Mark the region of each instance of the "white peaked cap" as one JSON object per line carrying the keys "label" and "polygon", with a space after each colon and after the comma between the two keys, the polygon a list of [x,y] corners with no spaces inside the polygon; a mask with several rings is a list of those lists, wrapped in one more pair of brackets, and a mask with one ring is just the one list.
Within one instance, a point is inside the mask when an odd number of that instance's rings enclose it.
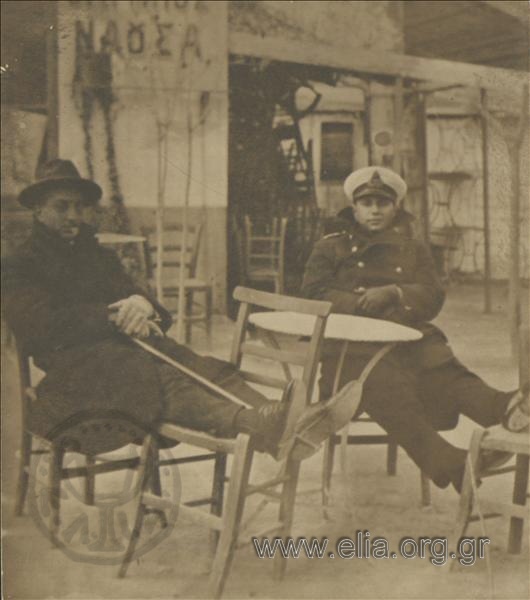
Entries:
{"label": "white peaked cap", "polygon": [[[385,167],[375,166],[369,166],[358,169],[351,173],[346,179],[344,183],[344,190],[346,195],[350,202],[353,200],[354,192],[363,186],[367,187],[366,192],[368,193],[370,183],[376,180],[382,189],[389,188],[395,193],[396,202],[401,202],[405,196],[407,191],[407,185],[401,176],[395,172]],[[373,186],[372,193],[376,192],[377,186]]]}

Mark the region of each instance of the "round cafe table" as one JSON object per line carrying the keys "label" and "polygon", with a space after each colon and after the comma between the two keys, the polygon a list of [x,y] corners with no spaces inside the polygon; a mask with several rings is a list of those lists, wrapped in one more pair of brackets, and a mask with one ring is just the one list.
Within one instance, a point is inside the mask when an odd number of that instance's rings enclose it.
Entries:
{"label": "round cafe table", "polygon": [[[349,343],[379,343],[384,344],[367,364],[360,378],[364,381],[370,372],[384,355],[388,353],[397,343],[416,341],[422,338],[422,333],[415,329],[386,320],[343,314],[332,314],[328,317],[323,338],[342,342],[333,389],[333,394],[337,391],[345,357]],[[311,336],[316,317],[287,311],[276,311],[274,312],[258,312],[250,315],[249,322],[261,329],[272,334],[281,334],[297,336]]]}
{"label": "round cafe table", "polygon": [[[324,339],[342,341],[338,358],[333,387],[333,395],[337,393],[346,354],[350,343],[378,343],[382,345],[366,364],[352,391],[351,398],[351,418],[356,413],[362,398],[362,391],[364,383],[373,369],[383,357],[399,343],[405,343],[420,340],[423,334],[418,330],[389,321],[359,316],[340,314],[332,314],[327,318]],[[279,347],[275,334],[311,337],[316,317],[287,311],[276,311],[274,312],[258,312],[250,315],[249,322],[264,332],[267,340],[275,347]],[[348,424],[341,432],[341,468],[345,482],[347,477],[347,456]],[[329,494],[328,485],[324,484],[322,491],[325,507]],[[289,369],[284,367],[284,372],[288,375]],[[344,496],[347,500],[348,493]]]}

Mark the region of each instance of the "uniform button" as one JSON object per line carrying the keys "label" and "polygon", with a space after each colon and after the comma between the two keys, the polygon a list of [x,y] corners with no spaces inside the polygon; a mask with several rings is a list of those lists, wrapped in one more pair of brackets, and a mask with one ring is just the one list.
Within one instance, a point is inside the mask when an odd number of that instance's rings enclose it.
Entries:
{"label": "uniform button", "polygon": [[358,246],[353,246],[351,249],[352,253],[356,253],[358,250]]}
{"label": "uniform button", "polygon": [[398,266],[399,267],[396,267],[395,271],[398,273],[402,273],[403,270],[402,267]]}
{"label": "uniform button", "polygon": [[365,263],[361,261],[360,260],[357,264],[357,265],[359,268],[363,268],[365,267]]}

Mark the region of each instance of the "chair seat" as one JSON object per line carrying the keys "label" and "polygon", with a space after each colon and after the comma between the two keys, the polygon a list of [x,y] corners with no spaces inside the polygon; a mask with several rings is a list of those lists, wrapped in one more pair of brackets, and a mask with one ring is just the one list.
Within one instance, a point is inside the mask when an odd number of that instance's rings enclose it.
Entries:
{"label": "chair seat", "polygon": [[159,434],[165,437],[185,443],[205,448],[215,452],[233,453],[234,451],[236,440],[234,439],[221,438],[196,430],[186,428],[169,423],[163,423],[158,430]]}
{"label": "chair seat", "polygon": [[[211,283],[205,281],[197,278],[189,278],[184,280],[184,286],[186,290],[193,290],[197,291],[202,290],[206,290],[212,287]],[[179,290],[179,286],[163,286],[164,295],[168,296],[169,295],[174,294],[178,295]],[[152,285],[155,282],[151,282]]]}
{"label": "chair seat", "polygon": [[[460,539],[465,535],[469,524],[475,521],[499,517],[499,516],[510,517],[510,526],[508,540],[508,553],[520,554],[522,546],[524,522],[528,519],[528,488],[530,449],[529,433],[514,433],[506,430],[500,425],[485,429],[476,429],[472,434],[460,497],[459,507],[455,527],[455,539]],[[483,478],[507,473],[514,471],[513,490],[510,502],[496,496],[488,497],[481,493],[479,501],[475,483],[477,474]],[[486,469],[481,465],[481,457],[484,450],[491,450],[516,453],[515,466]],[[477,510],[473,511],[475,505]]]}
{"label": "chair seat", "polygon": [[279,271],[275,269],[271,268],[251,268],[248,274],[250,279],[254,279],[260,277],[275,277],[279,276]]}
{"label": "chair seat", "polygon": [[518,433],[507,431],[501,424],[487,429],[481,441],[481,448],[486,449],[497,450],[521,454],[530,454],[530,435],[527,433]]}

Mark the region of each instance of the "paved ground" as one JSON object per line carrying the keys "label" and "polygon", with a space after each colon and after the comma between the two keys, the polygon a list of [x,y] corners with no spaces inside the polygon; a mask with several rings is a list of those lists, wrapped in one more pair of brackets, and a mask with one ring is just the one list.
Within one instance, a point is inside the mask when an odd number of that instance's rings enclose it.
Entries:
{"label": "paved ground", "polygon": [[[115,566],[104,566],[72,561],[59,550],[53,548],[29,516],[12,518],[16,457],[20,422],[12,356],[8,350],[3,355],[3,416],[4,592],[6,598],[175,598],[204,597],[210,556],[208,536],[205,530],[182,520],[168,538],[133,564],[126,580],[118,580]],[[226,598],[454,598],[489,598],[492,594],[486,561],[480,559],[472,566],[449,571],[449,566],[435,566],[428,560],[398,558],[393,560],[322,558],[289,560],[286,580],[275,584],[271,578],[271,561],[258,559],[252,547],[248,546],[237,552],[225,593]],[[404,453],[400,452],[397,476],[386,476],[384,447],[357,447],[351,449],[349,494],[351,498],[349,515],[344,508],[344,489],[337,472],[334,477],[334,493],[330,521],[321,516],[319,493],[299,494],[293,534],[297,536],[330,538],[328,551],[341,536],[355,538],[357,530],[368,530],[372,538],[383,535],[389,542],[390,551],[396,550],[402,537],[450,537],[449,549],[455,548],[451,537],[458,497],[452,489],[433,489],[433,507],[422,510],[419,505],[419,472]],[[492,384],[504,389],[512,389],[517,383],[516,369],[509,355],[509,343],[504,312],[506,300],[502,287],[495,290],[494,315],[484,315],[481,311],[481,293],[479,288],[458,286],[450,289],[447,305],[437,321],[447,333],[458,356]],[[487,523],[495,598],[529,598],[528,541],[519,557],[506,554],[507,522],[497,519]],[[214,345],[208,348],[206,341],[197,335],[196,349],[226,356],[232,324],[220,318],[215,327]],[[200,465],[191,472],[181,469],[184,494],[194,495],[209,486],[209,468]],[[319,485],[321,453],[303,464],[300,491],[309,490]],[[509,498],[511,478],[506,474],[484,483],[480,494]],[[473,424],[463,419],[456,430],[446,436],[456,444],[466,447]],[[275,471],[274,461],[259,455],[254,466],[255,477]],[[117,485],[118,478],[114,476],[97,481],[99,491],[107,492]],[[268,507],[257,521],[258,530],[272,516]],[[473,524],[469,534],[483,536],[479,524]],[[65,519],[69,518],[70,504],[65,500]],[[152,518],[152,527],[156,534],[157,521]],[[166,472],[164,482],[171,481]],[[117,533],[117,546],[122,540]]]}

